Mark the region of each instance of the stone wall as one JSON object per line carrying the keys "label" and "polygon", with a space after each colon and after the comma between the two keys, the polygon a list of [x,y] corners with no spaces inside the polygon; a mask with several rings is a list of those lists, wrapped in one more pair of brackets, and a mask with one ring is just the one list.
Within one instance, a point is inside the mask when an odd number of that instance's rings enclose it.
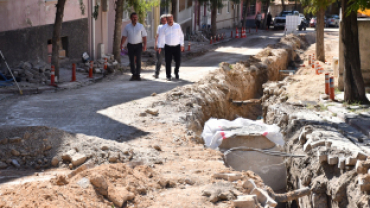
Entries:
{"label": "stone wall", "polygon": [[[367,19],[358,19],[358,31],[360,50],[360,57],[362,74],[364,79],[365,87],[370,87],[370,49],[369,51],[370,43],[370,36],[368,35],[370,32],[370,18],[365,18]],[[340,31],[339,42],[339,73],[338,86],[339,90],[344,90],[344,76],[343,78],[344,70],[344,55],[343,51],[344,47],[343,45],[341,32]],[[341,26],[340,30],[341,30],[343,22],[342,24],[341,22]]]}

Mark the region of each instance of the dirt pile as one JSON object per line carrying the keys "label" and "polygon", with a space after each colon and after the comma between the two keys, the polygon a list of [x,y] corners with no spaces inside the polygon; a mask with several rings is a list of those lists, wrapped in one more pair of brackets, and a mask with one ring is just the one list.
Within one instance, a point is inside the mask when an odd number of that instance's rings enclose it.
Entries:
{"label": "dirt pile", "polygon": [[58,129],[46,127],[0,127],[0,169],[15,167],[16,168],[27,169],[31,168],[36,169],[45,169],[51,167],[68,167],[72,169],[84,163],[99,164],[116,163],[127,162],[132,160],[139,161],[143,161],[147,164],[159,164],[163,163],[163,159],[159,157],[159,152],[153,149],[141,148],[135,148],[135,150],[127,144],[104,140],[95,137],[79,134],[72,134]]}
{"label": "dirt pile", "polygon": [[[41,182],[33,182],[22,185],[9,188],[2,188],[0,192],[0,207],[99,207],[163,207],[163,204],[159,206],[153,205],[164,196],[165,193],[169,190],[173,191],[177,189],[187,191],[182,188],[183,184],[190,187],[195,186],[199,186],[195,180],[181,177],[167,178],[149,167],[138,163],[129,163],[125,164],[115,164],[103,165],[90,169],[86,164],[66,175],[57,175],[49,181]],[[258,176],[251,172],[238,173],[230,171],[214,174],[211,178],[213,183],[207,184],[201,184],[202,196],[197,196],[201,202],[209,201],[209,205],[213,207],[212,203],[232,201],[245,195],[252,194],[262,194],[266,195],[263,202],[258,197],[255,202],[262,205],[267,204],[266,197],[270,200],[268,203],[273,203],[273,199],[267,193],[270,187],[266,187]],[[190,199],[201,192],[194,192],[188,195]]]}

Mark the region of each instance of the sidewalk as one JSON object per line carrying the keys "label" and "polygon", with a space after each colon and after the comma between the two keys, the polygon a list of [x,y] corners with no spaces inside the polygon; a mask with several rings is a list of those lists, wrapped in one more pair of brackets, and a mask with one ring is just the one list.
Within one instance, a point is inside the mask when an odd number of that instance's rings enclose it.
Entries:
{"label": "sidewalk", "polygon": [[[24,81],[18,83],[24,95],[37,94],[45,92],[55,92],[66,89],[74,89],[94,83],[103,79],[104,75],[102,74],[93,74],[93,78],[88,78],[88,74],[80,71],[76,71],[76,81],[71,83],[72,72],[70,69],[60,68],[60,79],[58,83],[57,82],[57,87],[51,86],[49,79],[45,84],[39,83],[32,83]],[[19,90],[14,82],[13,84],[14,85],[0,88],[0,94],[19,94]]]}

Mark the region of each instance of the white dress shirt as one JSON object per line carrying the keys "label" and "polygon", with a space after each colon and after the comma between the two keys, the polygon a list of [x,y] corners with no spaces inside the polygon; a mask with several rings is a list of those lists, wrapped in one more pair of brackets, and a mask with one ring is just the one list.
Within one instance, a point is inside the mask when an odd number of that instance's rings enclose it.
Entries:
{"label": "white dress shirt", "polygon": [[127,42],[131,44],[137,44],[142,43],[142,37],[146,37],[147,35],[147,33],[143,25],[137,22],[135,26],[131,23],[127,25],[126,26],[123,31],[122,36],[127,37]]}
{"label": "white dress shirt", "polygon": [[161,24],[159,26],[158,24],[157,33],[158,37],[157,46],[159,49],[159,39],[160,29],[165,25]]}
{"label": "white dress shirt", "polygon": [[183,33],[180,25],[176,23],[172,23],[174,24],[171,26],[167,24],[163,26],[162,27],[159,32],[158,48],[164,48],[164,45],[175,46],[179,45],[184,46],[184,35]]}

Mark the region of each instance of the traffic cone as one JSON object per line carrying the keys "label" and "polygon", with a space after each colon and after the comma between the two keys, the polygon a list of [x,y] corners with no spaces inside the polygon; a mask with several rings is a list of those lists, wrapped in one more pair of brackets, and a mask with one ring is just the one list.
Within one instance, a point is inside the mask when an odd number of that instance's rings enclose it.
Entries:
{"label": "traffic cone", "polygon": [[188,46],[188,51],[190,51],[191,47],[191,43],[189,41]]}
{"label": "traffic cone", "polygon": [[90,63],[89,74],[89,78],[93,78],[93,68],[94,64],[92,60]]}
{"label": "traffic cone", "polygon": [[210,37],[210,44],[212,44],[212,37]]}
{"label": "traffic cone", "polygon": [[74,62],[72,65],[72,75],[71,82],[75,82],[76,80],[76,65]]}
{"label": "traffic cone", "polygon": [[330,77],[329,81],[330,83],[330,98],[331,100],[335,100],[335,96],[334,85],[334,77]]}
{"label": "traffic cone", "polygon": [[330,80],[329,73],[326,73],[325,76],[325,94],[329,95],[330,93]]}
{"label": "traffic cone", "polygon": [[50,86],[56,86],[55,81],[55,67],[53,66],[51,66],[51,77],[50,78],[51,82]]}

